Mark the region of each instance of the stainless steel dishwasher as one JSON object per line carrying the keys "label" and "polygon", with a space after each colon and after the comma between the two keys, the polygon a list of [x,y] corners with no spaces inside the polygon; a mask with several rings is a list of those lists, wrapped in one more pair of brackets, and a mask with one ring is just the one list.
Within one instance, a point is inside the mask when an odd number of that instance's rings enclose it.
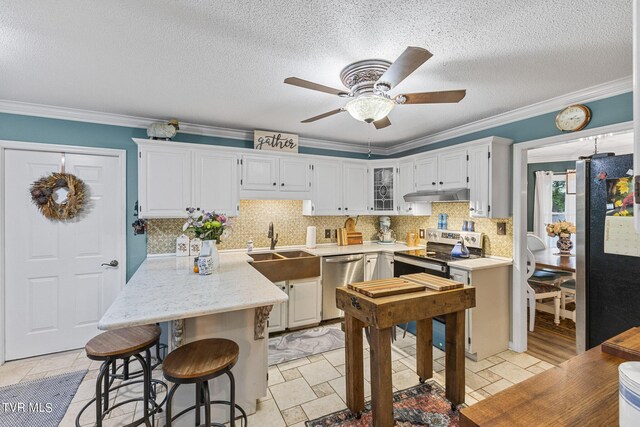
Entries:
{"label": "stainless steel dishwasher", "polygon": [[364,281],[364,254],[354,254],[351,255],[323,257],[322,264],[322,289],[323,293],[322,316],[322,320],[334,319],[342,316],[342,311],[336,307],[335,290],[337,287],[344,286],[350,283]]}

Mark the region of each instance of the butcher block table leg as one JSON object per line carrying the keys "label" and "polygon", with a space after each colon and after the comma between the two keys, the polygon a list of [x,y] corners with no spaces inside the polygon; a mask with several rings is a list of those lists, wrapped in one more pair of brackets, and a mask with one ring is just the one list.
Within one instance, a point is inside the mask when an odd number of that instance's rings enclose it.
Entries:
{"label": "butcher block table leg", "polygon": [[346,403],[349,409],[354,413],[361,413],[364,409],[364,386],[363,353],[363,333],[364,323],[358,319],[345,312],[345,344],[346,382]]}
{"label": "butcher block table leg", "polygon": [[464,352],[465,326],[465,310],[451,313],[446,315],[446,330],[445,347],[446,359],[445,375],[446,397],[452,404],[457,405],[464,403],[465,395],[465,357]]}
{"label": "butcher block table leg", "polygon": [[392,328],[378,329],[372,326],[370,329],[371,338],[370,349],[371,355],[370,359],[371,367],[371,380],[373,427],[391,427],[394,425],[393,402],[391,370],[391,340]]}
{"label": "butcher block table leg", "polygon": [[417,352],[416,356],[417,364],[417,373],[422,384],[433,375],[433,365],[432,322],[431,318],[416,320],[416,346]]}

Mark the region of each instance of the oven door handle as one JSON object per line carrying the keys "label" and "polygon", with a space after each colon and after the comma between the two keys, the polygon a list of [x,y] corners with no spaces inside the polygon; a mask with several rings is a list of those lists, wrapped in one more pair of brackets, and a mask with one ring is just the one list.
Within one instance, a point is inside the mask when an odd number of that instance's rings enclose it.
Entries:
{"label": "oven door handle", "polygon": [[438,271],[442,273],[446,273],[448,267],[439,264],[431,263],[423,261],[417,261],[407,258],[396,256],[394,256],[394,261],[407,264],[431,270]]}

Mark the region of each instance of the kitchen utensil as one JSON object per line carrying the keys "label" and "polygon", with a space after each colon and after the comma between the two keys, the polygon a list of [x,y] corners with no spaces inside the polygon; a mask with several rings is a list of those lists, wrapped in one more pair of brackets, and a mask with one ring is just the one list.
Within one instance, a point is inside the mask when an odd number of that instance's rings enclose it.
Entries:
{"label": "kitchen utensil", "polygon": [[465,285],[461,282],[455,281],[425,273],[418,273],[414,274],[404,275],[400,276],[401,279],[405,279],[425,286],[430,289],[441,291],[455,289],[463,287]]}

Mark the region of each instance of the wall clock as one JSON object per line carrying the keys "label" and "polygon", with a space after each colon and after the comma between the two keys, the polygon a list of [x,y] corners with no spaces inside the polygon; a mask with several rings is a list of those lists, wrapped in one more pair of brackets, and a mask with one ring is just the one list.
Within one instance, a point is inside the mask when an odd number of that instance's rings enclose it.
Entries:
{"label": "wall clock", "polygon": [[587,106],[580,104],[577,104],[566,107],[557,114],[555,121],[557,128],[562,131],[572,132],[581,130],[587,126],[591,119],[591,111]]}

